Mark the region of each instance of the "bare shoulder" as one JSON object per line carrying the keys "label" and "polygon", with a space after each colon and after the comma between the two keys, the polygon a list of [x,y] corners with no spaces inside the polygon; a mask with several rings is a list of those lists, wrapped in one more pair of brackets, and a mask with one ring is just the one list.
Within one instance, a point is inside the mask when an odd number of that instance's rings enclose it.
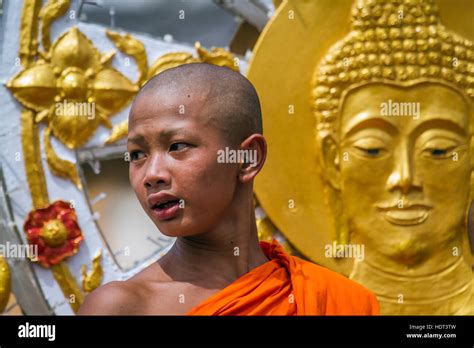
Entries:
{"label": "bare shoulder", "polygon": [[135,288],[136,286],[133,282],[125,281],[112,281],[98,288],[88,295],[79,310],[78,315],[122,315],[131,314],[136,311],[136,307],[139,302],[138,295]]}
{"label": "bare shoulder", "polygon": [[147,293],[150,283],[154,281],[151,277],[156,266],[155,264],[146,268],[126,281],[112,281],[96,289],[87,296],[78,313],[80,315],[125,315],[144,314],[144,309],[146,306]]}

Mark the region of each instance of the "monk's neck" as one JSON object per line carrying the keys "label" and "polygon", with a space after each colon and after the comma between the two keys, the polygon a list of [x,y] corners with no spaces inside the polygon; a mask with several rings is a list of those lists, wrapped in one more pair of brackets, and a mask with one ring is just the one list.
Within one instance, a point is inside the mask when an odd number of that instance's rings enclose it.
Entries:
{"label": "monk's neck", "polygon": [[251,199],[236,212],[231,212],[221,224],[209,232],[189,237],[178,237],[172,248],[159,262],[164,271],[174,280],[189,281],[204,280],[209,284],[214,284],[218,287],[226,286],[246,273],[268,261],[259,245],[255,216]]}
{"label": "monk's neck", "polygon": [[474,290],[473,285],[473,276],[471,266],[462,254],[455,258],[451,257],[451,263],[445,263],[446,259],[438,260],[443,267],[438,269],[433,268],[431,273],[418,272],[416,266],[402,272],[399,268],[395,270],[381,266],[381,262],[377,262],[367,253],[365,259],[355,261],[350,278],[362,284],[376,294],[381,307],[381,314],[422,315],[420,314],[437,315],[471,314]]}

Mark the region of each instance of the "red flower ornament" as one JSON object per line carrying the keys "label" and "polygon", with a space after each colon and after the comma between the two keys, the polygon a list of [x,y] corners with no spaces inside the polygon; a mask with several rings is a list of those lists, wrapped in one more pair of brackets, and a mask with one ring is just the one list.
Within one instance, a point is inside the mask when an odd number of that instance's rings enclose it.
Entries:
{"label": "red flower ornament", "polygon": [[24,225],[24,231],[30,245],[37,246],[38,253],[36,261],[44,267],[48,268],[77,253],[80,245],[84,238],[77,221],[77,217],[74,210],[69,203],[62,201],[56,201],[47,207],[30,212]]}

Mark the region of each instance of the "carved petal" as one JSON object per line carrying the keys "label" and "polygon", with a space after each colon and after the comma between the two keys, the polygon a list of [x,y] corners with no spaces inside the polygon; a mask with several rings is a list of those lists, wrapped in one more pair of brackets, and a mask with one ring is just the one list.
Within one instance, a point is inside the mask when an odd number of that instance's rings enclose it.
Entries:
{"label": "carved petal", "polygon": [[75,27],[73,27],[59,38],[54,44],[52,48],[51,61],[53,65],[61,70],[61,71],[68,67],[77,67],[82,69],[85,71],[90,68],[93,69],[97,69],[100,64],[100,54],[91,41],[80,31]]}
{"label": "carved petal", "polygon": [[28,108],[38,112],[42,110],[48,109],[50,105],[54,102],[54,96],[57,94],[55,76],[51,67],[49,64],[43,62],[39,62],[24,70],[19,73],[7,83],[7,87],[11,90],[16,99]]}
{"label": "carved petal", "polygon": [[76,149],[86,143],[96,130],[101,121],[98,112],[92,103],[88,103],[84,101],[83,103],[58,103],[50,116],[51,128],[54,135],[57,138],[68,147],[72,149]]}
{"label": "carved petal", "polygon": [[153,64],[151,68],[149,69],[148,74],[148,79],[150,79],[154,76],[165,70],[189,63],[199,62],[199,59],[194,58],[192,54],[187,52],[173,52],[162,55],[158,58]]}
{"label": "carved petal", "polygon": [[196,41],[195,47],[201,60],[202,61],[207,63],[225,67],[229,68],[235,71],[239,72],[239,68],[235,61],[235,57],[228,51],[222,48],[218,48],[214,47],[209,51],[201,47],[200,43]]}
{"label": "carved petal", "polygon": [[111,68],[105,68],[97,73],[92,84],[92,94],[93,98],[100,108],[100,109],[105,111],[105,116],[109,116],[117,112],[129,103],[138,90],[138,87],[134,84],[126,77],[116,70]]}

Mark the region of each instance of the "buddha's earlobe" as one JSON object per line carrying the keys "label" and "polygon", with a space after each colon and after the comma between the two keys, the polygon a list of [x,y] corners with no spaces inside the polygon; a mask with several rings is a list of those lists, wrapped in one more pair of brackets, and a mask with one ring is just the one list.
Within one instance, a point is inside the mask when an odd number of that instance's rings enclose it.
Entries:
{"label": "buddha's earlobe", "polygon": [[322,162],[322,171],[325,178],[328,182],[334,189],[339,190],[340,188],[340,163],[339,152],[337,144],[333,137],[328,135],[321,139],[320,145]]}

